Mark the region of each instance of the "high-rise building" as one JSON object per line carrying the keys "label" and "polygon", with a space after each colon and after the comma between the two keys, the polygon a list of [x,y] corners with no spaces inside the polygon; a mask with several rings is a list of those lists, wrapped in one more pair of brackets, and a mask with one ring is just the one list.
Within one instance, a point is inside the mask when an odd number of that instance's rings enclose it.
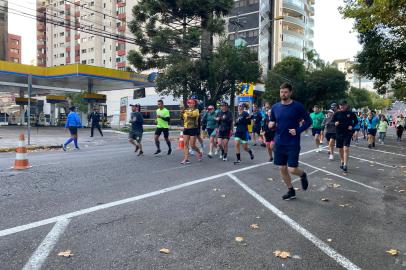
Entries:
{"label": "high-rise building", "polygon": [[18,63],[21,63],[21,54],[22,56],[21,49],[21,36],[16,35],[12,34],[8,34],[7,56],[7,61]]}
{"label": "high-rise building", "polygon": [[303,59],[305,58],[305,50],[313,50],[314,22],[314,8],[315,0],[236,0],[234,7],[228,19],[228,33],[229,39],[233,41],[237,40],[237,43],[241,43],[241,39],[245,40],[246,45],[251,48],[254,52],[258,52],[258,58],[263,70],[265,77],[269,69],[284,58],[288,56],[294,56]]}
{"label": "high-rise building", "polygon": [[7,0],[3,0],[1,1],[0,2],[0,60],[6,60],[7,58],[7,48],[8,28],[8,2]]}
{"label": "high-rise building", "polygon": [[77,63],[99,66],[115,69],[124,70],[130,65],[127,59],[128,52],[136,47],[124,37],[133,37],[126,24],[132,19],[132,8],[137,2],[137,0],[100,0],[96,1],[92,0],[37,0],[37,14],[41,19],[37,24],[37,62],[39,66],[58,66]]}

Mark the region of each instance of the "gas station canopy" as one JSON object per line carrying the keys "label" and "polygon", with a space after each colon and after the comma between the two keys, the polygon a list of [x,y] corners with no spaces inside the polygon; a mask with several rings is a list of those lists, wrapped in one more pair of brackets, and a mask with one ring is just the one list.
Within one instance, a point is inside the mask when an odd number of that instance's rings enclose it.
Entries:
{"label": "gas station canopy", "polygon": [[78,64],[45,68],[41,67],[20,64],[10,62],[0,61],[0,92],[19,92],[21,88],[28,88],[28,76],[32,74],[32,85],[33,91],[37,94],[46,94],[60,92],[79,92],[82,90],[89,90],[93,92],[127,89],[138,87],[144,87],[153,86],[156,84],[148,80],[149,75],[144,75],[131,72],[115,70],[101,67]]}

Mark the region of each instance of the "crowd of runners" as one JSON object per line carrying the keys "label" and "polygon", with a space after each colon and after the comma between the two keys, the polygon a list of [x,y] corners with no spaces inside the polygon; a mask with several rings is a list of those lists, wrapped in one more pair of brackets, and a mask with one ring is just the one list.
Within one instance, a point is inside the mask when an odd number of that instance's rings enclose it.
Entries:
{"label": "crowd of runners", "polygon": [[[351,143],[359,143],[360,138],[364,139],[370,148],[376,147],[376,136],[379,143],[384,144],[387,130],[391,125],[396,128],[397,140],[401,141],[403,132],[405,128],[405,119],[402,114],[395,117],[378,114],[372,110],[368,112],[358,112],[351,110],[345,100],[332,104],[328,110],[324,111],[317,105],[313,106],[313,111],[309,114],[302,104],[292,99],[293,88],[289,83],[283,83],[280,88],[280,101],[271,107],[269,103],[265,103],[264,107],[260,109],[254,104],[251,112],[248,103],[238,104],[238,111],[234,117],[228,103],[222,102],[216,106],[211,105],[206,108],[202,108],[196,99],[188,99],[187,108],[181,109],[181,119],[183,123],[182,135],[184,140],[183,158],[180,164],[191,164],[190,156],[195,155],[198,161],[202,160],[205,152],[209,159],[218,158],[225,162],[229,159],[229,149],[230,139],[234,139],[235,155],[234,164],[238,166],[242,162],[241,150],[247,153],[249,159],[254,160],[254,152],[252,148],[259,145],[265,148],[269,156],[269,160],[279,167],[281,176],[288,188],[288,192],[281,197],[286,201],[295,198],[296,194],[292,185],[291,174],[300,177],[303,191],[307,189],[308,185],[307,175],[299,166],[300,141],[301,133],[311,129],[315,144],[315,152],[320,152],[326,147],[329,161],[335,160],[335,147],[338,151],[339,166],[344,173],[348,173],[349,163],[349,153]],[[154,155],[162,154],[160,139],[162,133],[167,146],[167,156],[173,153],[169,133],[171,114],[161,99],[157,102],[156,119],[156,129],[154,137],[156,149]],[[140,104],[131,105],[129,142],[135,147],[135,152],[139,156],[144,155],[142,143],[144,121]],[[65,127],[69,129],[71,136],[62,146],[65,151],[68,144],[74,142],[75,148],[79,149],[78,143],[77,128],[81,126],[80,118],[75,112],[75,108],[71,106]],[[88,119],[97,121],[97,111],[93,113]],[[91,137],[95,127],[99,129],[98,125],[92,123]],[[208,145],[206,150],[203,138],[208,138]]]}

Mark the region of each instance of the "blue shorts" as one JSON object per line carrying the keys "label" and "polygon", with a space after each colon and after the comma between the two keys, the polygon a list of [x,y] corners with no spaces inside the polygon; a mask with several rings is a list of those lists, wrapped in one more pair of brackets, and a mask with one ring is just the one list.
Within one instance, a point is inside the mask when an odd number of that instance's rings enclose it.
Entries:
{"label": "blue shorts", "polygon": [[71,135],[77,135],[78,133],[78,128],[76,127],[70,127],[68,128]]}
{"label": "blue shorts", "polygon": [[321,129],[313,128],[312,129],[312,135],[315,136],[316,134],[320,135],[322,130]]}
{"label": "blue shorts", "polygon": [[297,168],[299,164],[299,157],[300,149],[301,149],[299,145],[281,145],[275,144],[274,149],[274,164],[278,166],[286,166],[293,168]]}

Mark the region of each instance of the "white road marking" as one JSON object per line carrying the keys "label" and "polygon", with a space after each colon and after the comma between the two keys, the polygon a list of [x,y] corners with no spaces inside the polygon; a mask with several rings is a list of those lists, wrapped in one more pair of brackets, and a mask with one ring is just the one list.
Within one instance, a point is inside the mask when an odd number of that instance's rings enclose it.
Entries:
{"label": "white road marking", "polygon": [[[205,182],[216,179],[222,177],[227,176],[228,173],[236,173],[249,170],[271,164],[268,162],[258,164],[254,165],[231,171],[226,172],[208,177],[203,178],[189,182],[174,186],[155,191],[141,195],[136,196],[92,207],[61,215],[43,220],[22,225],[0,231],[0,237],[9,235],[28,230],[34,228],[54,223],[61,219],[71,218],[113,207],[133,202],[147,198],[163,194],[172,191],[180,189],[200,183]],[[299,154],[303,155],[317,151],[315,149]]]}
{"label": "white road marking", "polygon": [[370,163],[375,164],[386,167],[392,168],[396,168],[396,166],[394,166],[378,162],[365,159],[359,157],[351,156],[349,157],[351,158],[363,161]]}
{"label": "white road marking", "polygon": [[300,234],[310,241],[318,248],[346,269],[355,270],[360,270],[362,269],[353,263],[348,259],[340,254],[320,239],[288,216],[283,212],[277,208],[272,204],[241,181],[235,176],[229,172],[228,176],[258,201],[281,219],[286,223],[293,229]]}
{"label": "white road marking", "polygon": [[60,219],[54,226],[52,229],[43,240],[22,269],[23,270],[36,270],[41,269],[41,267],[52,250],[57,242],[59,238],[63,233],[67,227],[70,221],[69,219]]}
{"label": "white road marking", "polygon": [[326,173],[337,177],[350,182],[360,185],[373,190],[380,192],[384,192],[384,191],[378,188],[373,187],[362,183],[357,181],[340,175],[317,167],[309,164],[308,163],[300,162],[302,164],[312,168]]}
{"label": "white road marking", "polygon": [[397,153],[390,152],[381,150],[373,149],[368,149],[370,148],[355,146],[355,145],[351,147],[353,147],[362,149],[370,151],[378,152],[382,153],[395,155],[399,156],[406,157],[406,155]]}
{"label": "white road marking", "polygon": [[[307,173],[307,176],[309,176],[319,171],[320,170],[317,170],[313,171],[309,173]],[[295,179],[291,182],[294,183],[300,180],[300,177]]]}

